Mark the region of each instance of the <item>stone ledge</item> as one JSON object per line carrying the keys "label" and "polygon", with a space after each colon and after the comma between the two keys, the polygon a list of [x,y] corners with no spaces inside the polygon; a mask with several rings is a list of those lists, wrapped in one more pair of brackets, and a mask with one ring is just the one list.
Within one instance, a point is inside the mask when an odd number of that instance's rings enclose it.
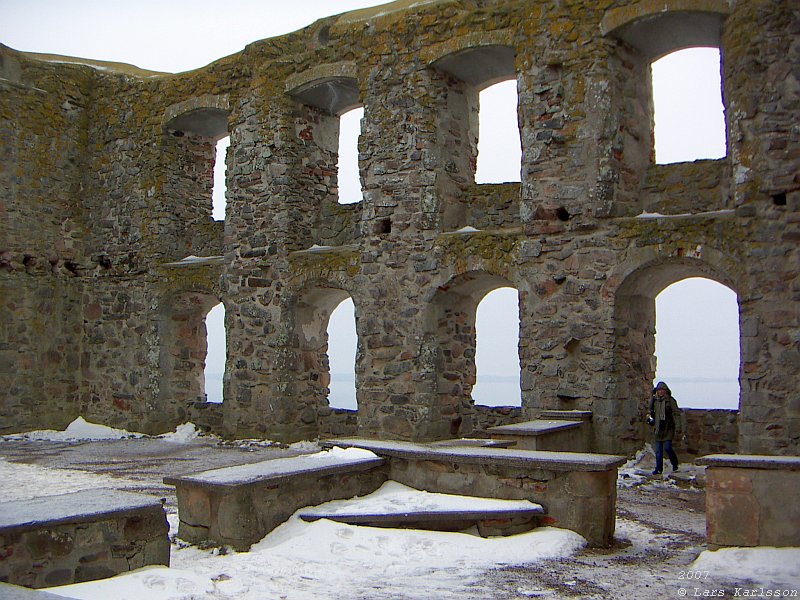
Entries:
{"label": "stone ledge", "polygon": [[513,424],[493,427],[486,430],[491,434],[502,434],[520,436],[540,436],[559,431],[577,428],[582,425],[582,421],[552,420],[534,420]]}
{"label": "stone ledge", "polygon": [[432,442],[429,444],[434,447],[447,448],[459,447],[468,448],[507,448],[515,445],[516,442],[509,440],[504,440],[477,438],[459,438],[461,439],[444,440]]}
{"label": "stone ledge", "polygon": [[496,465],[515,467],[536,468],[554,471],[580,471],[587,472],[606,471],[617,468],[627,462],[624,456],[599,454],[491,448],[452,448],[398,441],[376,441],[357,438],[345,438],[325,441],[324,446],[354,447],[369,450],[379,455],[400,459],[423,461],[427,460],[469,464]]}
{"label": "stone ledge", "polygon": [[544,419],[557,420],[590,422],[593,418],[593,411],[587,410],[543,410],[540,416]]}
{"label": "stone ledge", "polygon": [[0,503],[0,532],[7,534],[33,530],[46,526],[94,522],[112,517],[123,517],[140,513],[143,510],[153,509],[163,511],[161,500],[135,493],[105,489],[99,490],[89,490],[19,501]]}
{"label": "stone ledge", "polygon": [[69,600],[67,597],[53,594],[45,591],[30,589],[25,587],[8,584],[0,582],[0,597],[4,600]]}
{"label": "stone ledge", "polygon": [[105,578],[150,565],[170,565],[169,527],[161,500],[125,491],[98,489],[0,504],[0,547],[4,549],[4,556],[0,563],[0,581],[32,588],[43,588]]}
{"label": "stone ledge", "polygon": [[800,456],[779,456],[757,455],[714,454],[700,457],[695,461],[696,464],[711,467],[728,467],[750,469],[783,470],[800,470]]}
{"label": "stone ledge", "polygon": [[326,452],[268,460],[246,465],[217,469],[190,475],[164,478],[166,484],[175,486],[180,520],[178,536],[192,544],[210,540],[218,544],[227,544],[240,551],[245,551],[301,508],[368,494],[375,490],[387,480],[386,469],[382,468],[386,461],[367,452],[355,450]]}
{"label": "stone ledge", "polygon": [[538,525],[545,512],[541,505],[524,509],[452,510],[411,511],[399,513],[338,513],[307,511],[299,515],[302,520],[309,522],[325,519],[341,523],[373,527],[400,528],[440,531],[462,531],[476,526],[481,537],[492,537],[500,535],[512,535],[532,530]]}
{"label": "stone ledge", "polygon": [[471,520],[508,519],[521,516],[538,516],[546,514],[544,509],[539,506],[526,509],[442,510],[420,511],[408,511],[400,513],[340,513],[320,511],[301,512],[299,516],[303,521],[312,521],[324,519],[353,524],[375,523],[379,522],[388,523],[444,522],[450,520]]}
{"label": "stone ledge", "polygon": [[630,5],[608,10],[602,19],[600,26],[601,33],[605,36],[624,26],[639,20],[646,20],[655,16],[673,11],[693,11],[715,13],[726,15],[730,13],[730,6],[725,0],[640,0]]}
{"label": "stone ledge", "polygon": [[166,477],[163,480],[166,485],[189,487],[197,487],[222,492],[235,490],[244,486],[260,484],[268,482],[277,484],[301,475],[314,475],[318,477],[371,470],[384,464],[384,459],[377,457],[368,457],[364,456],[353,458],[336,457],[332,459],[322,459],[317,455],[303,455],[292,457],[274,459],[243,465],[221,468],[184,476]]}

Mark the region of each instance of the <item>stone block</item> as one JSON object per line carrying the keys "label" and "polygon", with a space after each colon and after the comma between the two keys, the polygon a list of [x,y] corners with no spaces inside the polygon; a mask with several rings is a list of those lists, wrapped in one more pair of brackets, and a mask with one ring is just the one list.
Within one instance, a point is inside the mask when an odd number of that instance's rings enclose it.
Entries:
{"label": "stone block", "polygon": [[722,546],[759,546],[759,520],[760,508],[758,503],[754,497],[747,493],[707,492],[706,501],[707,536],[710,544]]}
{"label": "stone block", "polygon": [[734,455],[719,454],[702,457],[696,462],[706,465],[706,511],[708,540],[710,544],[721,546],[796,546],[800,541],[800,506],[795,502],[788,500],[794,497],[800,487],[800,456]]}
{"label": "stone block", "polygon": [[168,524],[160,501],[146,496],[110,490],[94,490],[28,500],[24,502],[9,502],[0,504],[0,548],[5,548],[5,557],[0,562],[0,579],[34,588],[66,584],[106,577],[151,564],[169,565]]}
{"label": "stone block", "polygon": [[715,468],[709,469],[706,475],[706,490],[709,492],[749,493],[753,491],[752,473],[750,471],[730,468]]}
{"label": "stone block", "polygon": [[[206,541],[232,546],[238,550],[245,550],[287,519],[299,508],[338,499],[371,493],[386,480],[384,461],[373,456],[332,456],[326,457],[302,455],[213,470],[186,476],[165,478],[165,483],[176,486],[180,520],[179,534],[183,540],[196,543]],[[189,502],[194,506],[201,505],[201,511],[208,510],[208,521],[200,526],[190,520],[191,511],[186,508]]]}
{"label": "stone block", "polygon": [[615,493],[616,479],[616,470],[611,471],[589,472],[575,472],[571,473],[566,476],[565,489],[571,496],[578,498],[609,498]]}

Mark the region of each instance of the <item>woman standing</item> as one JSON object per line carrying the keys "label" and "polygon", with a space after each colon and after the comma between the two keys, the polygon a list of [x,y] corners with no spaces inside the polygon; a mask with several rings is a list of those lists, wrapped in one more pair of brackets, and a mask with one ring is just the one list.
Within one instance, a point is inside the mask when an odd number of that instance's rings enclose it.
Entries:
{"label": "woman standing", "polygon": [[682,414],[668,386],[662,381],[657,383],[653,391],[650,404],[650,410],[647,422],[654,427],[654,445],[656,460],[656,465],[653,475],[661,474],[663,470],[663,457],[665,450],[672,465],[673,471],[677,470],[679,465],[678,458],[672,446],[672,441],[675,435],[676,420],[682,420]]}

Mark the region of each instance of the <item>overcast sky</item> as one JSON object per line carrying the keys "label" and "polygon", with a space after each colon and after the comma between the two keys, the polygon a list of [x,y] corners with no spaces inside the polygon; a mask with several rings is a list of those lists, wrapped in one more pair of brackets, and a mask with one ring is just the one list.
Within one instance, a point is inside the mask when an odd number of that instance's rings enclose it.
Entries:
{"label": "overcast sky", "polygon": [[[294,31],[324,16],[383,3],[367,0],[299,0],[293,3],[282,0],[153,0],[0,0],[0,42],[17,50],[73,56],[133,64],[144,69],[171,72],[191,70],[237,52],[253,41]],[[714,378],[729,382],[724,395],[732,407],[738,404],[738,383],[732,393],[729,383],[738,377],[738,312],[735,294],[716,284],[696,280],[670,287],[658,300],[657,343],[659,378]],[[721,157],[725,152],[724,128],[721,124],[718,58],[714,51],[704,50],[668,57],[656,65],[656,152],[658,162]],[[518,375],[516,348],[518,333],[514,292],[500,291],[481,304],[478,317],[478,374]],[[518,180],[519,151],[503,137],[504,124],[496,120],[481,132],[478,182]],[[354,345],[352,308],[343,307],[332,319],[331,359],[333,372],[352,372]],[[482,95],[483,114],[491,112],[514,122],[514,82]],[[671,384],[682,405],[720,404],[720,398],[706,399],[712,392],[698,384]],[[221,320],[218,312],[209,318],[209,365],[224,363],[224,333],[220,335]],[[342,197],[358,196],[358,182],[343,175]],[[352,145],[357,135],[357,118],[345,129],[343,143]],[[494,132],[500,134],[495,146],[486,146]],[[710,93],[714,100],[697,101],[699,97]],[[682,93],[689,97],[682,104],[675,95]],[[355,172],[353,164],[341,168]]]}

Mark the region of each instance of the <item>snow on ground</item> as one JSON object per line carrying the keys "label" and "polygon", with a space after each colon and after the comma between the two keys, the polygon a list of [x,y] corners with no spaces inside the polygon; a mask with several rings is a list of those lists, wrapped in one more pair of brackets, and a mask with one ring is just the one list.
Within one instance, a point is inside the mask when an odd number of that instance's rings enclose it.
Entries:
{"label": "snow on ground", "polygon": [[693,464],[681,463],[677,472],[672,471],[668,461],[665,461],[665,472],[657,476],[652,474],[653,468],[654,452],[650,444],[646,444],[644,448],[638,451],[635,456],[618,469],[618,475],[617,484],[619,488],[631,488],[643,486],[655,488],[662,488],[667,487],[675,489],[679,487],[675,480],[681,480],[684,485],[694,485],[704,476],[705,468]]}
{"label": "snow on ground", "polygon": [[24,482],[24,485],[0,485],[0,502],[6,502],[26,500],[41,496],[49,496],[91,489],[111,488],[116,489],[136,488],[140,486],[140,482],[74,470],[60,469],[52,469],[39,466],[9,462],[0,457],[0,482]]}
{"label": "snow on ground", "polygon": [[[755,583],[746,587],[750,589],[754,587],[793,589],[800,587],[800,548],[753,547],[755,548],[722,548],[715,551],[703,551],[687,570],[698,574],[697,580],[702,581],[703,575],[712,573],[716,576],[726,576],[733,580],[741,580],[742,574],[747,574],[747,579]],[[749,594],[755,596],[760,594]]]}
{"label": "snow on ground", "polygon": [[[203,598],[262,600],[269,598],[292,600],[351,598],[469,598],[468,587],[483,570],[505,565],[530,563],[549,558],[570,556],[585,546],[585,539],[572,531],[543,527],[528,533],[501,538],[482,538],[474,531],[456,533],[354,526],[325,520],[307,523],[295,515],[247,552],[236,553],[228,549],[201,549],[176,540],[171,555],[171,567],[150,567],[104,580],[52,588],[47,591],[69,598],[94,600],[112,598],[120,600],[192,600]],[[120,487],[120,479],[80,472],[13,463],[0,459],[0,476],[5,480],[25,480],[25,490],[2,489],[0,500],[7,501],[101,487]],[[488,502],[492,507],[534,505],[528,502],[475,499],[462,496],[421,492],[395,482],[389,482],[374,493],[356,500],[367,510],[427,511],[435,507],[452,510],[486,509]],[[23,439],[66,441],[142,437],[141,435],[94,425],[79,419],[64,432],[40,431],[22,435]],[[198,436],[190,423],[161,438],[178,443]],[[319,506],[325,510],[352,511],[355,500],[339,500]],[[168,514],[171,531],[177,531],[177,514]],[[314,448],[309,442],[295,445],[300,448]],[[334,449],[336,455],[354,451]],[[321,452],[316,459],[325,460]]]}
{"label": "snow on ground", "polygon": [[58,441],[105,440],[144,437],[143,434],[134,433],[88,422],[82,417],[77,417],[64,431],[50,430],[40,430],[19,434],[2,436],[11,439],[24,439],[33,441],[37,440]]}
{"label": "snow on ground", "polygon": [[[542,506],[526,500],[510,500],[467,497],[458,495],[426,492],[415,489],[394,481],[388,481],[380,489],[380,493],[374,493],[364,497],[327,503],[316,508],[328,515],[358,514],[399,514],[411,512],[436,511],[455,511],[478,510],[484,511],[499,510],[531,509]],[[333,448],[341,453],[346,452],[341,449]]]}
{"label": "snow on ground", "polygon": [[[473,531],[453,533],[354,526],[323,520],[306,524],[296,514],[246,552],[237,553],[225,548],[202,549],[176,540],[171,552],[171,567],[149,567],[104,580],[52,588],[47,591],[72,599],[101,600],[198,600],[331,599],[471,599],[470,586],[486,570],[507,565],[531,564],[550,558],[570,557],[585,547],[585,539],[571,531],[545,527],[514,536],[483,539]],[[687,569],[759,582],[763,586],[797,586],[800,576],[800,548],[730,548],[703,552]],[[0,501],[20,500],[89,488],[124,487],[126,481],[114,477],[0,461],[0,480],[26,482],[26,486],[1,486]],[[320,506],[326,510],[351,511],[355,501],[364,510],[419,510],[432,508],[469,509],[474,498],[422,492],[389,481],[381,489],[360,499],[335,501]],[[143,437],[138,434],[103,427],[78,419],[64,432],[30,432],[22,439],[63,441]],[[618,518],[616,538],[630,543],[633,549],[668,544],[668,536],[631,520]],[[620,486],[643,484],[647,475],[641,463],[648,453],[645,449],[620,470]],[[200,435],[192,424],[187,424],[160,438],[177,443],[191,440]],[[177,514],[167,515],[173,532],[177,527]],[[675,485],[670,482],[656,479],[651,485]],[[307,441],[296,446],[311,449],[316,445]]]}
{"label": "snow on ground", "polygon": [[[204,550],[182,544],[173,547],[171,568],[148,568],[100,582],[91,582],[49,589],[52,593],[89,600],[108,598],[113,591],[115,598],[189,600],[207,593],[210,597],[243,600],[284,599],[291,600],[353,598],[465,598],[470,585],[483,570],[504,565],[532,563],[548,558],[570,556],[585,546],[585,539],[571,531],[545,527],[523,534],[501,538],[482,538],[475,532],[454,533],[354,526],[326,520],[307,523],[295,515],[246,552]],[[458,496],[420,492],[393,482],[389,482],[379,490],[362,499],[369,506],[391,505],[396,509],[417,510],[435,505],[443,508],[470,507],[470,499]],[[351,510],[352,499],[321,504],[325,510]]]}

